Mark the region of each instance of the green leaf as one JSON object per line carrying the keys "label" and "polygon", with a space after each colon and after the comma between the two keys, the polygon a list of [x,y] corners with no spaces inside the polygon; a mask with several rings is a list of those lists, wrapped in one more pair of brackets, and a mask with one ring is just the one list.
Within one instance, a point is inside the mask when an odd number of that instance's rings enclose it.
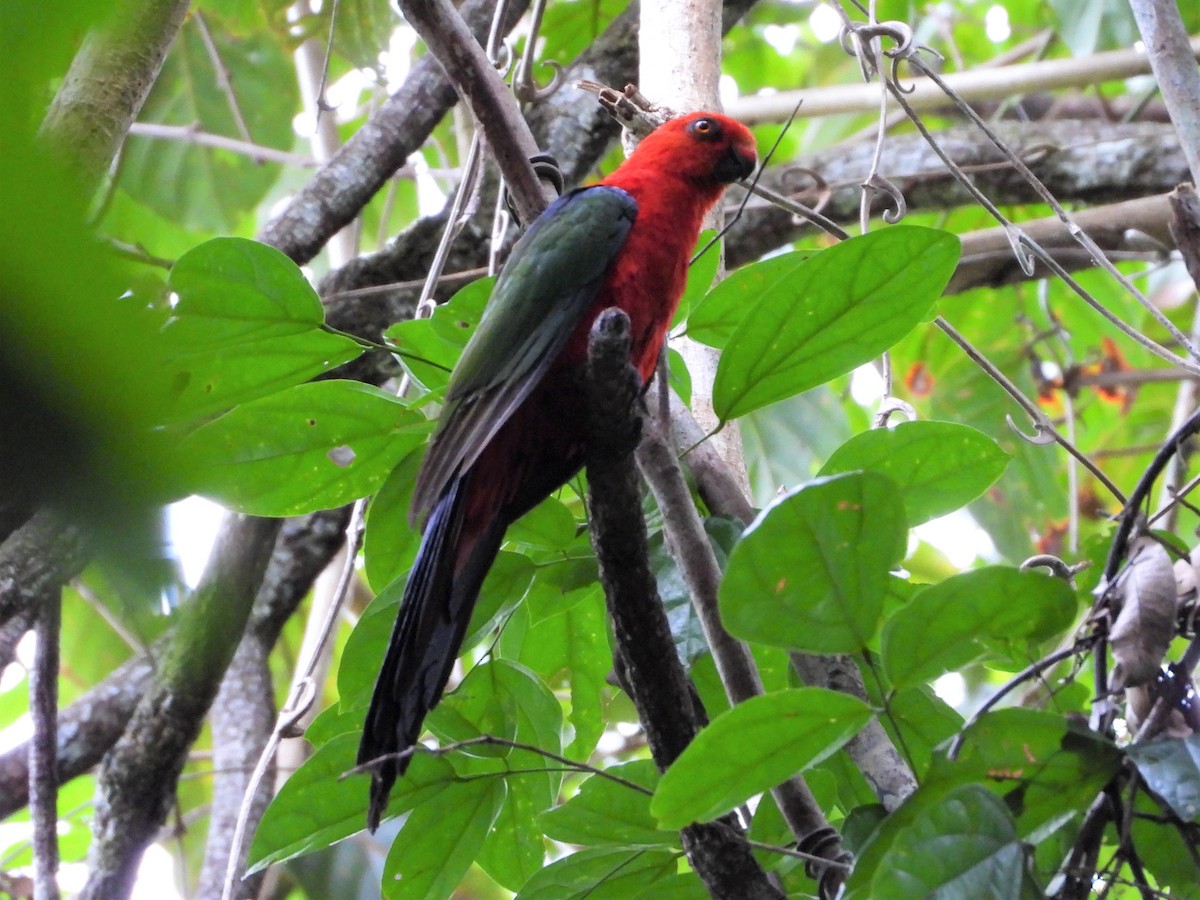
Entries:
{"label": "green leaf", "polygon": [[873,472],[820,478],[788,495],[760,514],[734,549],[719,594],[721,617],[731,632],[748,640],[819,653],[853,652],[864,648],[876,632],[888,587],[889,571],[904,555],[906,528],[898,492],[890,480]]}
{"label": "green leaf", "polygon": [[846,412],[838,394],[828,386],[820,386],[802,394],[759,409],[741,418],[738,423],[748,468],[754,505],[764,509],[777,498],[781,490],[801,485],[815,476],[822,460],[826,460],[851,434]]}
{"label": "green leaf", "polygon": [[[382,589],[365,611],[347,640],[338,672],[338,692],[343,708],[366,707],[388,644],[407,582],[407,572]],[[517,603],[533,575],[533,565],[526,557],[501,550],[486,576],[464,642],[464,649],[473,646],[500,610]]]}
{"label": "green leaf", "polygon": [[878,472],[887,476],[899,487],[903,496],[908,524],[912,527],[961,507],[977,497],[1003,474],[1009,458],[992,439],[972,428],[950,422],[915,421],[902,423],[894,428],[873,429],[856,435],[835,451],[820,471],[820,476],[858,470]]}
{"label": "green leaf", "polygon": [[922,897],[944,900],[969,897],[981,900],[1024,900],[1041,896],[1029,877],[1026,864],[1027,849],[1019,839],[1010,813],[1000,798],[977,785],[964,785],[946,794],[937,804],[927,807],[906,830],[900,833],[879,865],[871,886],[872,896],[881,900]]}
{"label": "green leaf", "polygon": [[[387,50],[389,37],[396,28],[396,15],[386,0],[341,0],[336,10],[336,26],[329,32],[327,23],[322,33],[331,33],[335,50],[356,68],[382,70],[380,54]],[[321,7],[323,21],[328,8]]]}
{"label": "green leaf", "polygon": [[520,653],[520,661],[534,670],[553,691],[570,699],[568,718],[575,735],[564,753],[572,759],[585,759],[590,756],[604,730],[602,699],[612,662],[602,593],[596,592],[558,614],[535,621],[530,625]]}
{"label": "green leaf", "polygon": [[[167,140],[131,134],[123,153],[119,183],[130,195],[162,215],[189,228],[218,233],[235,232],[243,216],[256,208],[279,177],[280,165],[178,139]],[[236,37],[216,28],[211,31],[217,53],[230,78],[231,89],[243,113],[252,143],[290,151],[296,142],[291,120],[300,104],[294,71],[279,42],[267,34],[251,33]],[[197,128],[204,132],[238,139],[242,138],[200,29],[193,19],[185,22],[139,115],[139,121]]]}
{"label": "green leaf", "polygon": [[569,900],[586,896],[590,900],[626,900],[676,874],[678,853],[658,850],[617,848],[585,849],[555,862],[530,879],[517,895],[515,900]]}
{"label": "green leaf", "polygon": [[[268,807],[255,833],[249,854],[249,874],[273,864],[327,847],[365,828],[368,790],[366,775],[341,782],[341,775],[355,767],[358,744],[361,731],[340,735],[321,747],[290,776]],[[455,784],[456,774],[448,760],[418,753],[405,775],[396,781],[384,818],[391,818],[439,796]]]}
{"label": "green leaf", "polygon": [[587,846],[610,846],[679,847],[678,831],[662,829],[650,810],[651,795],[660,780],[657,768],[652,760],[637,760],[605,769],[608,774],[648,789],[645,794],[601,775],[592,775],[582,784],[578,793],[564,804],[541,815],[538,820],[548,838],[565,843]]}
{"label": "green leaf", "polygon": [[716,238],[717,232],[712,229],[705,229],[700,234],[692,256],[703,251],[702,255],[689,264],[685,289],[677,308],[672,327],[689,316],[689,311],[697,304],[701,302],[712,286],[723,256],[721,240]]}
{"label": "green leaf", "polygon": [[1132,745],[1127,752],[1150,789],[1167,803],[1182,820],[1194,822],[1200,821],[1200,736],[1193,735],[1183,739],[1155,741],[1150,743]]}
{"label": "green leaf", "polygon": [[999,796],[1016,819],[1017,833],[1024,840],[1037,843],[1083,814],[1122,763],[1122,753],[1110,742],[1056,714],[1029,709],[1011,708],[988,713],[966,731],[957,759],[951,760],[937,754],[919,789],[886,819],[860,853],[847,888],[847,900],[873,900],[876,896],[870,884],[888,850],[926,810],[937,806],[952,790],[967,784],[983,785]]}
{"label": "green leaf", "polygon": [[461,289],[447,302],[438,306],[429,318],[405,320],[392,326],[384,332],[385,337],[396,346],[402,363],[413,379],[430,390],[436,390],[444,387],[467,342],[478,325],[495,281],[489,277],[472,282]]}
{"label": "green leaf", "polygon": [[409,410],[393,396],[377,388],[355,382],[334,380],[299,385],[238,407],[191,433],[178,448],[192,478],[191,491],[211,497],[240,512],[264,516],[290,516],[339,506],[374,492],[399,460],[421,443],[429,428],[428,420]]}
{"label": "green leaf", "polygon": [[368,582],[378,594],[386,586],[410,569],[421,540],[421,532],[409,523],[408,516],[413,487],[425,452],[422,446],[408,453],[391,472],[376,493],[367,510],[363,543],[364,568]]}
{"label": "green leaf", "polygon": [[507,795],[493,826],[483,844],[476,862],[495,882],[512,891],[518,890],[544,866],[546,842],[541,829],[537,823],[537,814],[546,807],[538,786],[523,775],[507,778]]}
{"label": "green leaf", "polygon": [[813,255],[810,250],[787,253],[739,268],[712,289],[698,305],[694,306],[688,318],[688,335],[694,340],[719,349],[724,348],[737,327],[762,298],[775,289],[803,263]]}
{"label": "green leaf", "polygon": [[424,804],[413,810],[391,848],[385,861],[382,880],[383,897],[393,900],[442,900],[451,896],[474,860],[504,802],[506,787],[503,779],[483,777],[460,782],[446,788],[441,802]]}
{"label": "green leaf", "polygon": [[171,354],[169,364],[175,389],[171,420],[195,419],[306,381],[358,356],[363,350],[352,338],[322,330],[324,315],[320,300],[297,266],[279,251],[258,242],[237,238],[218,238],[188,251],[174,266],[167,284],[179,296],[162,334]]}
{"label": "green leaf", "polygon": [[[453,692],[447,696],[429,716],[429,727],[445,742],[468,740],[486,734],[531,745],[555,754],[560,754],[562,714],[559,703],[540,680],[526,668],[506,659],[495,659],[473,668]],[[553,801],[561,777],[548,766],[545,757],[529,751],[500,746],[484,746],[466,749],[469,755],[508,758],[513,769],[547,770],[521,776],[524,784],[541,784],[536,812],[548,808]]]}
{"label": "green leaf", "polygon": [[506,539],[541,549],[552,550],[562,550],[574,541],[576,534],[576,521],[574,516],[562,501],[551,495],[511,525],[506,534]]}
{"label": "green leaf", "polygon": [[679,828],[695,821],[707,821],[718,817],[754,795],[779,784],[797,772],[824,759],[857,733],[871,719],[872,711],[866,704],[850,695],[810,686],[753,697],[717,717],[688,745],[663,776],[651,804],[651,810],[664,828]]}
{"label": "green leaf", "polygon": [[735,329],[720,360],[713,390],[714,409],[723,422],[809,389],[848,372],[886,351],[925,317],[947,283],[957,263],[960,243],[952,234],[915,226],[895,226],[851,239],[823,251],[778,280]]}
{"label": "green leaf", "polygon": [[881,649],[884,667],[895,689],[923,683],[984,655],[990,649],[1006,650],[1027,641],[1043,641],[1070,627],[1078,604],[1069,584],[1035,570],[1023,572],[1015,568],[995,566],[960,574],[919,591],[914,598],[891,617],[883,631]]}
{"label": "green leaf", "polygon": [[324,314],[320,299],[299,268],[278,250],[255,241],[239,238],[217,238],[200,245],[181,257],[172,268],[167,284],[180,296],[164,333],[180,348],[194,347],[231,346],[301,333],[324,324]]}

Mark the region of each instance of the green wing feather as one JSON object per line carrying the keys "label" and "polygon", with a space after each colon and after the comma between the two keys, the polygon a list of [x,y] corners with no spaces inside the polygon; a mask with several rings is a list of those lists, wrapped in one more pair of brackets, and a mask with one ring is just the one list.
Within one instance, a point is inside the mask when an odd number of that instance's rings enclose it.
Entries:
{"label": "green wing feather", "polygon": [[637,212],[637,204],[624,190],[596,185],[571,192],[552,203],[519,240],[500,275],[477,330],[468,343],[450,379],[442,413],[414,491],[410,518],[418,522],[432,508],[450,481],[473,464],[503,424],[542,379],[598,293],[600,285],[624,243]]}

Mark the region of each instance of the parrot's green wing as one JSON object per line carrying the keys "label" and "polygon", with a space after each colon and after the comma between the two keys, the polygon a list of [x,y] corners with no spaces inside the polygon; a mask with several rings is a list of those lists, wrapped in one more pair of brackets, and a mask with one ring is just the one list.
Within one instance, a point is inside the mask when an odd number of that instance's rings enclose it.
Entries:
{"label": "parrot's green wing", "polygon": [[498,279],[487,308],[450,379],[443,411],[414,491],[410,518],[420,520],[436,503],[449,481],[472,465],[507,419],[543,378],[594,299],[605,276],[624,243],[637,212],[637,204],[629,194],[615,187],[597,186],[575,190],[554,201],[519,240]]}

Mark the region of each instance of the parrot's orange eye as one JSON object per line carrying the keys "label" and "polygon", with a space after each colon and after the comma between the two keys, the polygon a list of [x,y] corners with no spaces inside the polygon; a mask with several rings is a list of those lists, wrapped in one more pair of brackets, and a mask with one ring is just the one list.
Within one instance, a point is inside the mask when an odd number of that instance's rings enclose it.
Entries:
{"label": "parrot's orange eye", "polygon": [[693,134],[702,139],[707,140],[712,140],[720,137],[721,129],[719,124],[715,119],[704,117],[694,121],[688,126],[688,130]]}

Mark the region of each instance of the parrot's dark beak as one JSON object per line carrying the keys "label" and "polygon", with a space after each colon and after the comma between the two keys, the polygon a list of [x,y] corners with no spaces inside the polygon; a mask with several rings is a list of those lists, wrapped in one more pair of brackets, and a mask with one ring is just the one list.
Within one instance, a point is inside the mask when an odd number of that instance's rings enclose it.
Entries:
{"label": "parrot's dark beak", "polygon": [[757,164],[757,158],[753,146],[745,147],[732,144],[726,154],[718,160],[715,172],[717,178],[724,183],[731,183],[743,180],[753,173]]}

